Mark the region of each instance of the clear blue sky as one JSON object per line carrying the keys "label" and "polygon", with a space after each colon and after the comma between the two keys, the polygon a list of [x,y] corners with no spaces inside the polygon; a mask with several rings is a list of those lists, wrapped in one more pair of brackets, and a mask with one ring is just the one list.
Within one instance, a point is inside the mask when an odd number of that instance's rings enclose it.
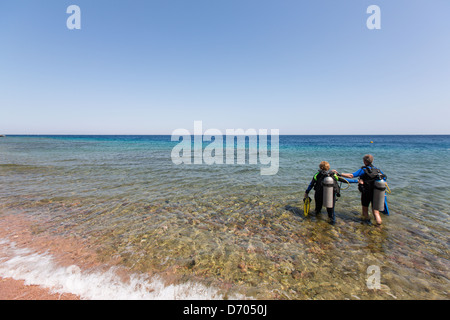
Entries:
{"label": "clear blue sky", "polygon": [[[341,0],[318,1],[282,0],[94,0],[1,0],[0,5],[0,134],[170,134],[176,128],[193,129],[193,120],[202,120],[204,128],[256,128],[279,129],[281,134],[449,134],[450,98],[450,1],[446,0]],[[75,4],[81,8],[81,30],[70,30],[66,28],[67,6]],[[370,30],[366,28],[367,6],[375,4],[381,8],[381,30]]]}

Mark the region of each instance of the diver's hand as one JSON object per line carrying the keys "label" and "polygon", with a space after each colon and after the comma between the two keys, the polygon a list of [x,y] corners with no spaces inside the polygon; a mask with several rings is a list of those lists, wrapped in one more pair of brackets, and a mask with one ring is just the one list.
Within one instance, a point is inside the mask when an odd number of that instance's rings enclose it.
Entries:
{"label": "diver's hand", "polygon": [[342,175],[336,170],[334,169],[330,171],[334,172],[332,173],[338,176],[339,177]]}
{"label": "diver's hand", "polygon": [[305,192],[303,199],[306,199],[308,196],[307,192],[306,194]]}

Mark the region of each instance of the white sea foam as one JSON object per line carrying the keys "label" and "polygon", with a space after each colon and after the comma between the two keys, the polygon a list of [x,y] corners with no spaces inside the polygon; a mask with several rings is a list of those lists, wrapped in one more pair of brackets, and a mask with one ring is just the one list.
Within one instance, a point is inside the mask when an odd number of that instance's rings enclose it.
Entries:
{"label": "white sea foam", "polygon": [[[188,299],[200,300],[223,299],[216,289],[192,282],[183,284],[165,286],[161,278],[134,274],[125,282],[117,274],[118,269],[113,267],[105,272],[95,271],[89,272],[83,271],[76,265],[65,267],[58,266],[51,255],[47,253],[42,254],[34,252],[28,249],[17,248],[13,242],[0,239],[0,277],[24,280],[26,285],[37,285],[47,288],[56,293],[71,293],[79,296],[83,299],[104,300],[156,300],[163,299],[168,300],[177,299],[181,300]],[[240,300],[243,297],[235,297]]]}

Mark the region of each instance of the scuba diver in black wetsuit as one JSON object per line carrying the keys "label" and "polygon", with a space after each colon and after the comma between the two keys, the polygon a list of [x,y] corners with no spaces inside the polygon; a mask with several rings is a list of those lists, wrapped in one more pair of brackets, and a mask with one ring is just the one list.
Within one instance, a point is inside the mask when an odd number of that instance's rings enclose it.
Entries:
{"label": "scuba diver in black wetsuit", "polygon": [[[359,181],[351,179],[347,180],[337,176],[334,172],[330,171],[330,166],[328,162],[322,161],[319,165],[319,171],[315,174],[310,183],[304,194],[304,198],[307,198],[310,191],[314,188],[315,192],[314,196],[315,204],[315,215],[319,214],[325,201],[326,206],[330,224],[335,224],[335,214],[334,209],[337,196],[340,197],[340,188],[337,182],[357,183]],[[324,187],[332,187],[333,189],[330,193],[324,192]],[[328,176],[332,180],[328,179],[331,183],[329,186],[325,181]],[[326,197],[333,197],[331,198],[324,199],[324,194],[326,194]]]}

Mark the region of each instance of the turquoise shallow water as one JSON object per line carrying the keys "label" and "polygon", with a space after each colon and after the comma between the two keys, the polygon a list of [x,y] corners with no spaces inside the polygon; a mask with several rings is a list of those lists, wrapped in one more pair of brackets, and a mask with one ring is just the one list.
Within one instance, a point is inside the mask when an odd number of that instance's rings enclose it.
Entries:
{"label": "turquoise shallow water", "polygon": [[[179,281],[194,281],[221,288],[225,297],[238,293],[252,298],[287,299],[447,299],[449,290],[449,238],[450,188],[446,172],[450,157],[450,136],[280,136],[280,164],[278,174],[271,176],[260,176],[261,165],[174,165],[169,154],[177,142],[170,142],[170,136],[9,136],[0,140],[0,216],[20,212],[40,221],[39,231],[59,236],[79,237],[91,243],[104,260],[120,258],[122,266],[135,273],[162,273],[172,269],[179,277]],[[389,197],[390,216],[383,216],[383,227],[369,226],[361,223],[359,193],[355,184],[343,191],[336,205],[337,224],[332,226],[327,223],[326,214],[304,218],[301,198],[320,161],[325,160],[340,172],[353,172],[360,168],[362,156],[368,152],[375,156],[374,164],[387,174],[391,193]],[[370,290],[366,284],[368,266],[379,266],[381,286],[379,290]]]}

